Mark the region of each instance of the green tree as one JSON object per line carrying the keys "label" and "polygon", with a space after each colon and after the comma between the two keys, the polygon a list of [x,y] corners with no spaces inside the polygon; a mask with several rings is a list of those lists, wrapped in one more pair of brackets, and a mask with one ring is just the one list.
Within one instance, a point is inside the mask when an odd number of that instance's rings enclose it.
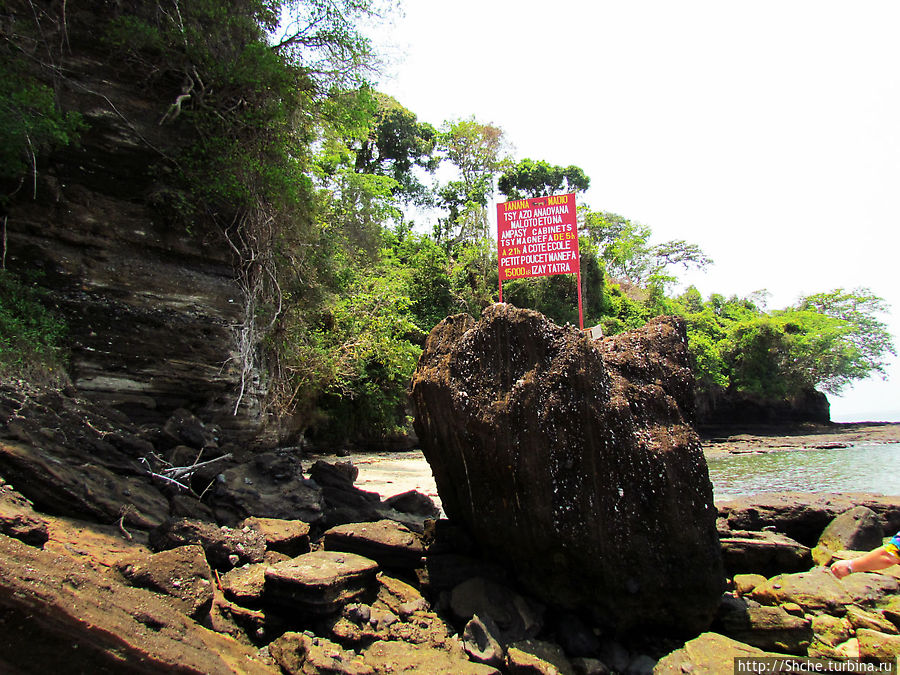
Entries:
{"label": "green tree", "polygon": [[458,241],[479,239],[487,236],[487,203],[494,191],[496,175],[504,161],[507,145],[503,130],[496,126],[479,122],[472,118],[444,122],[438,137],[437,146],[443,158],[451,162],[458,172],[459,178],[448,182],[438,188],[438,204],[447,210],[448,215],[440,220],[435,231],[436,238],[451,245]]}
{"label": "green tree", "polygon": [[670,271],[671,267],[680,266],[686,269],[693,267],[704,269],[712,262],[698,246],[682,240],[672,240],[656,244],[649,242],[653,232],[649,226],[636,223],[616,214],[605,212],[595,212],[583,208],[581,215],[583,224],[582,230],[600,251],[608,272],[611,276],[639,285],[655,285],[664,287],[677,280]]}
{"label": "green tree", "polygon": [[581,168],[571,165],[567,167],[552,165],[542,160],[537,161],[526,158],[506,168],[498,181],[498,188],[509,200],[555,194],[561,192],[584,192],[590,187],[590,180]]}

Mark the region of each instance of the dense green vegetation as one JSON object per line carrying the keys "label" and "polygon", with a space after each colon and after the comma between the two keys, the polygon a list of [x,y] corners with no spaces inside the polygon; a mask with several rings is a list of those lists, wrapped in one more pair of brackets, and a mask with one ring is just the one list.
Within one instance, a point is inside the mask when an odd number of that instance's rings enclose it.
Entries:
{"label": "dense green vegetation", "polygon": [[[93,29],[107,58],[119,64],[123,77],[136,78],[161,98],[164,123],[181,142],[160,152],[159,165],[174,179],[153,198],[175,228],[212,228],[234,252],[247,307],[239,347],[246,366],[261,364],[269,376],[272,411],[293,414],[317,438],[339,441],[392,435],[408,425],[405,390],[427,332],[445,316],[463,311],[476,315],[497,298],[497,258],[489,207],[495,200],[587,189],[591,181],[580,168],[512,157],[502,127],[470,117],[431,124],[371,86],[377,58],[364,32],[393,8],[380,0],[196,0],[123,3]],[[703,297],[694,289],[672,296],[678,267],[704,267],[711,262],[697,245],[680,240],[654,243],[650,227],[583,205],[579,214],[585,325],[602,324],[608,334],[631,328],[662,312],[686,316],[699,384],[704,388],[729,388],[782,398],[812,385],[835,392],[851,381],[882,370],[894,347],[879,314],[887,308],[866,289],[833,291],[804,298],[791,308],[768,312],[754,298]],[[77,137],[79,119],[61,110],[39,68],[23,69],[19,52],[32,43],[9,39],[4,42],[0,150],[8,183],[21,183],[38,168],[34,157]],[[3,353],[55,351],[60,332],[22,284],[3,276]],[[564,275],[505,283],[504,300],[543,312],[558,322],[577,322],[575,277]],[[60,21],[50,9],[38,19],[21,12],[14,27],[22,35],[61,34]]]}

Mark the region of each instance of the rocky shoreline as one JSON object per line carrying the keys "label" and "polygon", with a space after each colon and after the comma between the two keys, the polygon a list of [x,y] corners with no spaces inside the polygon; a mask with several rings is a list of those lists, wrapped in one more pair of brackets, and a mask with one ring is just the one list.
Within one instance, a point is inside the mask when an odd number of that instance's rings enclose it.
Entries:
{"label": "rocky shoreline", "polygon": [[702,445],[707,456],[769,451],[851,447],[865,443],[900,443],[900,423],[880,422],[864,422],[860,423],[834,423],[826,425],[809,424],[786,426],[753,427],[736,429],[729,427],[706,427],[700,429]]}
{"label": "rocky shoreline", "polygon": [[[522,590],[503,565],[486,558],[462,529],[437,515],[429,497],[399,485],[390,500],[356,486],[357,468],[347,461],[312,461],[295,447],[257,454],[216,442],[216,430],[182,412],[161,428],[135,427],[113,413],[63,392],[40,393],[0,387],[0,477],[0,668],[7,672],[149,672],[330,674],[445,673],[623,673],[714,672],[735,656],[775,654],[874,659],[899,652],[898,568],[837,581],[817,566],[813,556],[820,536],[834,519],[862,504],[872,515],[867,521],[877,536],[900,529],[900,496],[797,494],[766,495],[720,506],[717,528],[728,584],[708,633],[677,637],[647,629],[618,634],[585,615],[553,609]],[[184,456],[200,468],[191,476],[174,471]],[[816,559],[857,555],[837,548]],[[176,488],[173,481],[186,483],[195,494]]]}

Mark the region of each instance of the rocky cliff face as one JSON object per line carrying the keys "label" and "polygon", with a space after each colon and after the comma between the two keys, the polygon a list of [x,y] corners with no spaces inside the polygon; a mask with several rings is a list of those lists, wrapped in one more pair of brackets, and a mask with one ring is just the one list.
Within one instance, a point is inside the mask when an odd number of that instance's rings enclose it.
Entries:
{"label": "rocky cliff face", "polygon": [[655,624],[681,633],[702,630],[708,625],[720,596],[722,572],[711,486],[697,435],[685,419],[691,412],[692,388],[683,323],[667,317],[651,321],[645,328],[595,342],[574,329],[557,327],[538,313],[500,304],[487,308],[478,323],[466,314],[448,318],[431,332],[413,380],[412,399],[416,413],[416,429],[448,517],[469,529],[484,549],[515,571],[520,581],[548,604],[593,612],[618,630]]}
{"label": "rocky cliff face", "polygon": [[166,217],[170,188],[161,155],[184,141],[159,122],[173,98],[146,89],[140,81],[126,82],[87,45],[74,42],[61,67],[68,75],[60,91],[65,108],[80,111],[88,127],[78,145],[53,155],[39,166],[35,189],[23,190],[8,213],[6,267],[20,274],[40,274],[40,283],[50,290],[49,300],[67,320],[71,345],[71,377],[82,395],[117,406],[135,420],[161,422],[176,408],[186,408],[243,438],[254,435],[261,426],[258,377],[254,372],[235,415],[241,372],[234,336],[243,316],[243,296],[235,282],[230,251],[224,238],[204,222],[186,226]]}
{"label": "rocky cliff face", "polygon": [[786,425],[804,423],[826,424],[830,422],[830,405],[826,395],[810,387],[797,395],[786,399],[767,399],[751,393],[722,390],[708,392],[704,395],[697,397],[696,405],[698,421],[701,425],[708,426]]}

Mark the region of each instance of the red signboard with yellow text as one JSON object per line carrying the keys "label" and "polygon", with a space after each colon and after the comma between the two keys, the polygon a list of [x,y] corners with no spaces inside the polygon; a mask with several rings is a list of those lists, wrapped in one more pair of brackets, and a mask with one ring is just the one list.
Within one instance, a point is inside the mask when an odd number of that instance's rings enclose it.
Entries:
{"label": "red signboard with yellow text", "polygon": [[576,212],[575,193],[518,200],[497,204],[498,252],[500,299],[502,303],[502,282],[520,278],[574,273],[578,275],[578,290],[579,312],[581,317],[580,263]]}
{"label": "red signboard with yellow text", "polygon": [[578,273],[580,264],[577,231],[575,197],[574,193],[562,195],[518,200],[497,204],[499,273],[501,281],[525,277],[533,277],[557,274]]}

